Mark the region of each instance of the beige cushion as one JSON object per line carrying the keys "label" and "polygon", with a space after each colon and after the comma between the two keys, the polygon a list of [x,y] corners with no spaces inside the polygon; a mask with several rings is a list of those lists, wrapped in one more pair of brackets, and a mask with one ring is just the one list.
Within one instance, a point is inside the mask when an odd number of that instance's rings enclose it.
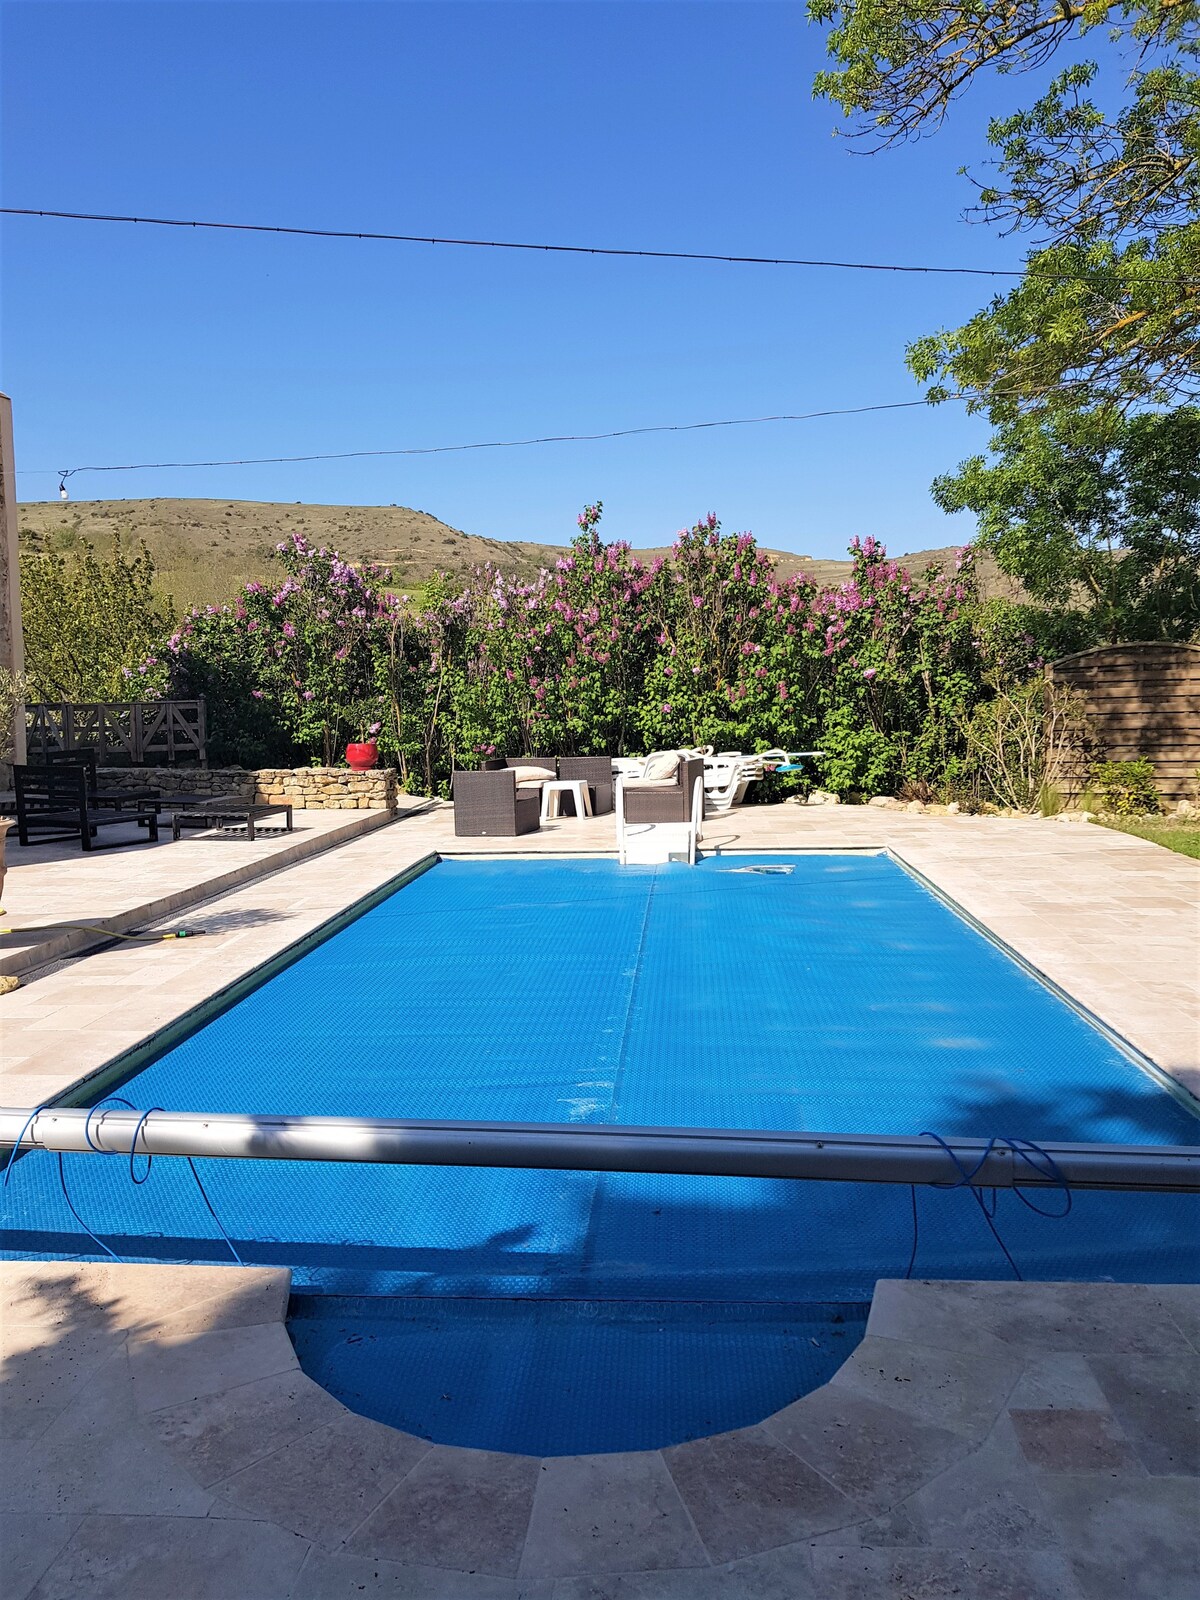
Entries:
{"label": "beige cushion", "polygon": [[647,758],[642,775],[642,782],[673,783],[676,779],[682,758],[678,752],[669,751],[653,753]]}
{"label": "beige cushion", "polygon": [[551,771],[541,767],[531,765],[527,766],[521,765],[510,769],[514,772],[516,782],[518,786],[525,784],[539,784],[554,780],[555,774]]}
{"label": "beige cushion", "polygon": [[624,781],[623,788],[628,789],[641,789],[662,790],[679,788],[676,778],[661,779],[631,778]]}

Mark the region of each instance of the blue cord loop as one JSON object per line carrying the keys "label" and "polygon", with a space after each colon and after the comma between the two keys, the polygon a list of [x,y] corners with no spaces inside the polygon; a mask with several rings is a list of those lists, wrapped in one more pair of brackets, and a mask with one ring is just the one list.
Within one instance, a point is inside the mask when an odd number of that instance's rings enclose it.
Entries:
{"label": "blue cord loop", "polygon": [[43,1103],[32,1110],[20,1132],[17,1140],[12,1147],[5,1165],[3,1180],[3,1186],[7,1188],[13,1165],[25,1136],[38,1116],[50,1108],[50,1103]]}
{"label": "blue cord loop", "polygon": [[[57,1160],[60,1188],[66,1205],[78,1224],[97,1247],[114,1260],[121,1260],[116,1252],[90,1229],[75,1206],[68,1189],[62,1152],[57,1152]],[[151,1114],[164,1108],[153,1106],[140,1114],[131,1142],[129,1156],[129,1177],[134,1186],[141,1186],[149,1179],[154,1156],[144,1151],[146,1167],[141,1177],[136,1174],[137,1143]],[[245,1265],[210,1200],[193,1159],[189,1156],[185,1158],[204,1204],[217,1227],[236,1264]],[[137,1108],[121,1096],[110,1095],[96,1102],[85,1117],[84,1132],[86,1143],[93,1152],[109,1156],[118,1152],[105,1149],[93,1140],[90,1129],[93,1115],[107,1105],[118,1105],[136,1112]],[[26,1135],[38,1115],[51,1108],[49,1103],[37,1106],[30,1114],[8,1156],[3,1175],[3,1187],[7,1187],[15,1158]]]}
{"label": "blue cord loop", "polygon": [[146,1152],[146,1168],[141,1178],[136,1177],[135,1160],[137,1142],[148,1118],[153,1112],[162,1110],[163,1108],[155,1106],[147,1109],[142,1115],[134,1131],[130,1149],[130,1179],[135,1186],[139,1186],[148,1180],[152,1168],[153,1156]]}
{"label": "blue cord loop", "polygon": [[[1062,1210],[1049,1210],[1041,1207],[1014,1185],[1013,1194],[1027,1209],[1042,1217],[1058,1220],[1065,1218],[1072,1211],[1073,1197],[1069,1182],[1048,1152],[1032,1140],[1001,1135],[991,1137],[973,1166],[968,1167],[941,1136],[929,1130],[923,1130],[921,1136],[933,1139],[946,1154],[958,1175],[956,1180],[935,1186],[946,1189],[968,1188],[987,1226],[1018,1281],[1024,1281],[1022,1274],[995,1225],[999,1194],[995,1187],[990,1187],[990,1199],[985,1197],[984,1189],[973,1182],[996,1148],[1006,1148],[1063,1192],[1064,1202]],[[916,1185],[910,1186],[913,1233],[913,1242],[905,1278],[911,1278],[918,1252],[919,1230]]]}
{"label": "blue cord loop", "polygon": [[104,1149],[93,1141],[90,1131],[90,1126],[93,1115],[106,1105],[113,1104],[134,1110],[132,1103],[122,1097],[115,1095],[102,1097],[90,1110],[85,1118],[84,1129],[85,1139],[90,1149],[97,1153],[108,1155],[116,1153]]}

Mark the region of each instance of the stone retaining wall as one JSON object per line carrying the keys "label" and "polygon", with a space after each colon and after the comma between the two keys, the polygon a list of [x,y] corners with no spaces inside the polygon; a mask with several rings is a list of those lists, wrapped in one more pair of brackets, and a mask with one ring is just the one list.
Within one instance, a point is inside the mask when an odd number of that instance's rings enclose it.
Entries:
{"label": "stone retaining wall", "polygon": [[263,801],[288,802],[301,809],[383,809],[393,812],[397,809],[397,774],[390,768],[357,773],[345,767],[310,767],[297,769],[262,769],[252,775],[257,782],[256,797]]}
{"label": "stone retaining wall", "polygon": [[249,801],[290,803],[297,809],[385,809],[393,813],[397,808],[397,774],[390,768],[357,773],[345,767],[311,767],[295,769],[270,769],[146,767],[118,769],[105,766],[99,773],[104,786],[115,788],[155,788],[166,797],[182,793]]}

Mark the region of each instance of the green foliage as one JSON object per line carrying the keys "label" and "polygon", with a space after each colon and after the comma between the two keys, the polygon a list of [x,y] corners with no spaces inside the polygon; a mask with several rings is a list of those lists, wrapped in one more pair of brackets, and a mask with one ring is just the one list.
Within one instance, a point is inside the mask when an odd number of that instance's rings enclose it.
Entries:
{"label": "green foliage", "polygon": [[22,615],[29,696],[33,701],[64,702],[119,701],[137,698],[147,657],[173,623],[173,603],[156,592],[154,564],[145,545],[129,556],[115,538],[109,559],[98,556],[93,546],[82,540],[69,551],[21,555]]}
{"label": "green foliage", "polygon": [[955,391],[1002,423],[1025,411],[1053,409],[1065,392],[1073,405],[1171,403],[1200,394],[1200,310],[1194,286],[1200,275],[1200,82],[1192,65],[1200,48],[1200,3],[1192,0],[809,0],[809,16],[832,27],[826,44],[834,67],[817,75],[815,90],[833,100],[876,148],[934,131],[981,72],[1009,76],[1041,68],[1069,41],[1090,37],[1114,54],[1123,44],[1131,49],[1125,101],[1114,113],[1091,97],[1098,64],[1076,61],[1030,106],[989,125],[997,156],[979,190],[978,219],[1034,237],[1022,281],[963,325],[916,342],[909,351],[910,367],[935,400]]}
{"label": "green foliage", "polygon": [[1101,811],[1120,816],[1126,816],[1160,812],[1160,804],[1153,763],[1145,758],[1135,760],[1107,761],[1096,764],[1092,770],[1092,780],[1099,795]]}
{"label": "green foliage", "polygon": [[232,605],[192,609],[166,643],[161,659],[150,657],[145,664],[160,692],[180,697],[204,696],[207,701],[213,759],[255,764],[304,757],[331,765],[349,739],[379,731],[382,708],[370,644],[400,607],[383,589],[381,575],[371,568],[355,569],[327,549],[315,550],[297,534],[277,546],[275,557],[285,573],[277,588],[250,582]]}
{"label": "green foliage", "polygon": [[11,763],[14,752],[14,736],[16,729],[16,719],[19,714],[23,716],[27,695],[27,683],[23,673],[15,673],[5,666],[0,665],[0,763]]}
{"label": "green foliage", "polygon": [[963,727],[968,765],[984,798],[1011,809],[1052,814],[1061,807],[1060,775],[1069,775],[1087,749],[1090,733],[1082,696],[1039,675],[1022,683],[996,685],[995,694],[977,705]]}
{"label": "green foliage", "polygon": [[1112,818],[1099,818],[1101,825],[1139,837],[1165,848],[1195,859],[1200,860],[1200,825],[1195,822],[1181,821],[1176,822],[1169,819],[1141,819],[1135,820]]}
{"label": "green foliage", "polygon": [[981,547],[993,551],[1002,570],[1019,578],[1032,596],[1061,613],[1082,603],[1094,639],[1190,639],[1200,627],[1200,409],[1189,407],[1128,418],[1112,406],[1090,411],[1061,410],[1044,417],[1021,416],[1003,424],[991,442],[992,458],[974,457],[933,483],[934,498],[944,511],[975,511]]}
{"label": "green foliage", "polygon": [[453,769],[495,754],[607,754],[702,745],[723,749],[823,749],[822,783],[838,793],[887,792],[904,783],[933,789],[971,781],[965,727],[980,702],[1036,671],[1057,626],[1035,607],[977,599],[970,550],[960,551],[953,570],[911,574],[871,538],[853,541],[851,578],[822,590],[803,577],[781,580],[749,534],[723,535],[714,516],[680,534],[670,555],[643,566],[624,543],[602,543],[597,506],[586,509],[571,553],[530,584],[481,567],[465,588],[435,579],[416,613],[388,595],[384,573],[356,569],[294,535],[275,552],[284,573],[276,586],[249,584],[231,606],[194,609],[146,663],[146,681],[161,693],[207,697],[213,758],[257,765],[338,759],[345,740],[373,734],[410,789],[445,793]]}

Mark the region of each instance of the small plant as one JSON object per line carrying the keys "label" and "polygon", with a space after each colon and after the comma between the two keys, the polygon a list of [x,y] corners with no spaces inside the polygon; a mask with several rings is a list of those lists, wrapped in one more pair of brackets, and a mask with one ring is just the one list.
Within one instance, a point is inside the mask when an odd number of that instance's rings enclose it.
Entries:
{"label": "small plant", "polygon": [[907,779],[899,787],[897,791],[897,798],[905,802],[918,801],[925,804],[932,802],[935,798],[934,787],[928,782],[922,779]]}
{"label": "small plant", "polygon": [[1092,780],[1098,792],[1101,811],[1111,814],[1125,816],[1159,812],[1160,806],[1153,763],[1144,757],[1136,760],[1100,762],[1092,768]]}
{"label": "small plant", "polygon": [[1062,794],[1057,786],[1048,782],[1043,782],[1039,791],[1037,799],[1038,810],[1043,817],[1052,817],[1057,815],[1063,810],[1064,802]]}

